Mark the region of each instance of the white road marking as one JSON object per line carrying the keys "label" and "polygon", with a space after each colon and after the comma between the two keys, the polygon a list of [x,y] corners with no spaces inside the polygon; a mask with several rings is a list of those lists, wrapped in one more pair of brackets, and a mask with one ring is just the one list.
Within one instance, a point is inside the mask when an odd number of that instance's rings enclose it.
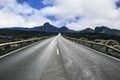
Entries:
{"label": "white road marking", "polygon": [[57,51],[57,55],[59,55],[60,54],[58,48]]}

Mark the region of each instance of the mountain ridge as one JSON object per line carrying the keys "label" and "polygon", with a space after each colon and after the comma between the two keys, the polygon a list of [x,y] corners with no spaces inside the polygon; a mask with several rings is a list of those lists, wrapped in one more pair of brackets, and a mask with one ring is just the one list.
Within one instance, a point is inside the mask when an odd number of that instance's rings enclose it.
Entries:
{"label": "mountain ridge", "polygon": [[28,28],[18,27],[4,28],[5,29],[14,30],[18,30],[31,31],[35,31],[48,32],[77,32],[75,31],[70,29],[65,26],[64,26],[60,28],[59,28],[55,26],[50,24],[50,23],[47,22],[41,26],[36,26],[32,28]]}
{"label": "mountain ridge", "polygon": [[116,29],[112,29],[105,26],[97,27],[95,27],[95,29],[88,28],[78,31],[72,30],[68,28],[65,26],[59,28],[55,26],[50,24],[50,23],[47,22],[41,26],[36,26],[32,28],[28,28],[18,27],[6,28],[4,29],[14,30],[18,30],[31,31],[35,31],[48,32],[59,32],[72,33],[103,33],[111,35],[120,35],[120,30]]}

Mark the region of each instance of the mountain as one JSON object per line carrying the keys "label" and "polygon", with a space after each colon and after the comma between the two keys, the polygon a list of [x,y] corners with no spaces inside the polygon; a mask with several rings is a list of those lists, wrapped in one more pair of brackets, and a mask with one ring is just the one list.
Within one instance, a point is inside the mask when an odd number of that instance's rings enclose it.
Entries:
{"label": "mountain", "polygon": [[96,33],[105,33],[110,34],[112,31],[113,30],[105,26],[100,26],[102,27],[96,27],[94,31]]}
{"label": "mountain", "polygon": [[80,33],[94,33],[94,30],[90,28],[88,28],[81,30]]}
{"label": "mountain", "polygon": [[105,26],[97,27],[94,28],[96,29],[87,28],[80,31],[77,31],[71,30],[65,26],[64,26],[60,28],[56,27],[57,26],[51,25],[51,24],[47,22],[48,23],[46,23],[41,26],[37,26],[32,28],[28,28],[18,27],[7,28],[5,29],[14,30],[19,30],[30,31],[34,31],[47,32],[63,32],[68,33],[66,32],[73,33],[102,33],[112,35],[120,35],[120,30],[116,29],[112,29]]}
{"label": "mountain", "polygon": [[17,27],[13,27],[9,28],[4,28],[2,29],[14,30],[22,30],[27,31],[29,28]]}
{"label": "mountain", "polygon": [[116,29],[112,29],[105,26],[100,26],[102,27],[95,27],[95,29],[87,28],[80,31],[80,33],[100,33],[112,35],[120,35],[120,30]]}
{"label": "mountain", "polygon": [[58,32],[58,28],[54,26],[47,22],[47,24],[46,22],[43,26],[39,26],[31,28],[31,31],[36,31],[49,32]]}
{"label": "mountain", "polygon": [[114,29],[109,28],[105,26],[100,26],[102,27],[96,27],[94,31],[94,33],[103,33],[113,35],[120,35],[120,30]]}
{"label": "mountain", "polygon": [[62,26],[64,27],[59,28],[59,32],[72,32],[70,33],[76,32],[76,31],[68,29],[66,26]]}
{"label": "mountain", "polygon": [[51,24],[47,22],[46,24],[45,22],[45,24],[41,26],[37,26],[32,28],[27,28],[19,27],[7,28],[5,29],[14,30],[20,30],[31,31],[35,31],[48,32],[76,32],[73,30],[68,29],[66,26],[64,26],[60,28],[56,27],[57,26],[51,25]]}

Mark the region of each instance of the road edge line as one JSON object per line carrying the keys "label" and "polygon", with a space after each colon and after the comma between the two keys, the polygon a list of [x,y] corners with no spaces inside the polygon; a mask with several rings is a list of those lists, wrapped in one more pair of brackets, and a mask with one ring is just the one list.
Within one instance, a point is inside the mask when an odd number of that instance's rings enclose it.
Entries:
{"label": "road edge line", "polygon": [[114,57],[101,52],[91,48],[83,45],[82,44],[78,44],[80,45],[87,48],[97,52],[103,55],[116,60],[119,61],[120,61],[120,59],[118,59]]}
{"label": "road edge line", "polygon": [[[84,45],[78,43],[70,40],[68,39],[66,40],[68,40],[75,43],[84,47],[90,49],[99,53],[105,56],[113,59],[120,62],[120,59],[118,59],[114,57],[101,52],[91,48]],[[66,39],[66,38],[65,37],[65,39]]]}
{"label": "road edge line", "polygon": [[40,41],[33,43],[26,46],[20,48],[8,53],[1,56],[0,55],[0,59],[10,55],[14,53],[15,52],[19,51],[23,49],[31,46],[36,44],[40,42]]}

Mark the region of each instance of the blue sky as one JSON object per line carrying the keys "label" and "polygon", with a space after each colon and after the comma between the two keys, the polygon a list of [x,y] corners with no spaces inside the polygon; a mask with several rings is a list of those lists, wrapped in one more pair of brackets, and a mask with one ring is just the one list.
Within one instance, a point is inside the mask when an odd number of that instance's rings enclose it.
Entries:
{"label": "blue sky", "polygon": [[116,2],[117,9],[118,8],[120,8],[120,1]]}
{"label": "blue sky", "polygon": [[[43,4],[41,0],[17,0],[19,4],[20,3],[23,4],[24,2],[28,3],[31,7],[38,9],[40,9],[45,7],[47,6]],[[120,1],[117,1],[116,4],[116,5],[119,9],[120,5]]]}
{"label": "blue sky", "polygon": [[[33,8],[40,10],[41,9],[46,7],[47,6],[51,6],[49,4],[47,5],[43,4],[42,0],[17,0],[17,2],[21,4],[26,3]],[[56,20],[54,16],[49,16],[51,15],[45,17],[48,18],[53,21],[55,21]]]}
{"label": "blue sky", "polygon": [[65,26],[66,26],[71,29],[78,30],[84,29],[88,27],[90,28],[94,28],[97,26],[107,26],[111,28],[114,28],[119,29],[120,21],[120,1],[118,0],[0,0],[0,28],[7,27],[22,27],[20,26],[27,27],[32,27],[42,25],[46,22],[48,22],[58,27]]}
{"label": "blue sky", "polygon": [[43,1],[40,0],[17,0],[19,4],[20,3],[23,4],[25,2],[32,7],[36,9],[40,9],[46,6],[41,2]]}

